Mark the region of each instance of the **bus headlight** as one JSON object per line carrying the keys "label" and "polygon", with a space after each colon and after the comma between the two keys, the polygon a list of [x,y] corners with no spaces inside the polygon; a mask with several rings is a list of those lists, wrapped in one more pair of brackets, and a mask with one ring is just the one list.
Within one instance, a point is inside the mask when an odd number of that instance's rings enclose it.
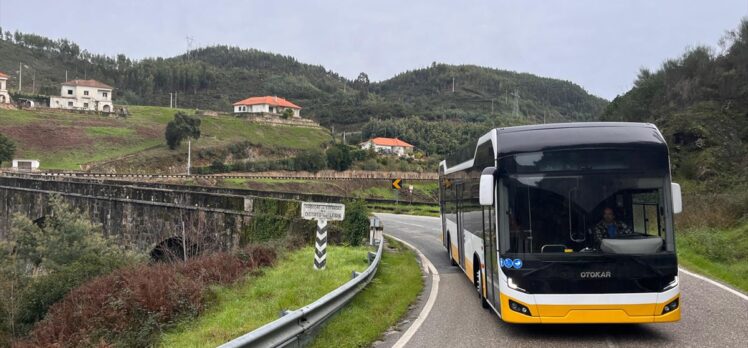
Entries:
{"label": "bus headlight", "polygon": [[675,299],[666,305],[665,305],[663,309],[662,314],[665,314],[673,311],[678,308],[679,304],[679,298],[677,298]]}
{"label": "bus headlight", "polygon": [[531,316],[531,313],[527,307],[512,300],[509,300],[509,305],[510,309],[516,312],[529,316]]}
{"label": "bus headlight", "polygon": [[679,282],[679,278],[677,275],[673,278],[675,279],[672,281],[667,285],[663,288],[663,291],[666,291],[678,286]]}
{"label": "bus headlight", "polygon": [[514,282],[512,278],[508,277],[507,280],[507,286],[511,289],[523,292],[526,292],[526,290],[522,288],[521,288],[516,284]]}

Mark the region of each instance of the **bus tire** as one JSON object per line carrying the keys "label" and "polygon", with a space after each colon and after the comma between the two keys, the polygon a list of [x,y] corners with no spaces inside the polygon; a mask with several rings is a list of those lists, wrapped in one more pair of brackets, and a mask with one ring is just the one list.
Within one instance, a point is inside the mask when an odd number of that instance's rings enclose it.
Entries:
{"label": "bus tire", "polygon": [[487,301],[483,294],[483,280],[482,276],[483,276],[479,261],[476,257],[474,265],[476,269],[474,272],[474,284],[483,308],[490,308]]}

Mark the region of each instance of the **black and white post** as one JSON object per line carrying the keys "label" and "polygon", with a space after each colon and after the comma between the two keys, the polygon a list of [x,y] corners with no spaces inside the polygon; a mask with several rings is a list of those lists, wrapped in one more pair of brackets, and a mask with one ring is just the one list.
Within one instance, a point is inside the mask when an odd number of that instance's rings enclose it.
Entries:
{"label": "black and white post", "polygon": [[309,220],[317,220],[317,225],[315,243],[314,270],[323,270],[326,268],[327,258],[326,254],[327,244],[328,221],[340,221],[344,219],[345,209],[344,204],[307,202],[302,202],[301,211],[302,218]]}
{"label": "black and white post", "polygon": [[315,251],[314,266],[315,270],[322,270],[326,268],[326,259],[327,239],[327,235],[328,227],[327,220],[321,219],[317,221],[317,229],[315,241]]}

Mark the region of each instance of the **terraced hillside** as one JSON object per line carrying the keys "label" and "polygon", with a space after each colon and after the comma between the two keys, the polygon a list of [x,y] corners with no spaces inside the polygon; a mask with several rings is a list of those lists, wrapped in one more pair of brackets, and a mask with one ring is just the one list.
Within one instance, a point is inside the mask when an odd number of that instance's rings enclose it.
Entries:
{"label": "terraced hillside", "polygon": [[[56,110],[42,109],[32,111],[0,109],[0,133],[7,135],[17,144],[16,158],[39,158],[43,169],[94,169],[98,171],[135,172],[183,172],[186,159],[186,144],[176,150],[169,150],[165,143],[164,134],[165,127],[177,110],[161,107],[129,106],[130,116],[125,118],[111,117],[65,112]],[[194,165],[208,165],[219,153],[224,160],[227,153],[236,158],[261,158],[286,156],[303,149],[318,147],[331,139],[329,133],[323,129],[261,124],[226,116],[202,116],[202,136],[192,147]],[[181,110],[189,113],[193,111]]]}

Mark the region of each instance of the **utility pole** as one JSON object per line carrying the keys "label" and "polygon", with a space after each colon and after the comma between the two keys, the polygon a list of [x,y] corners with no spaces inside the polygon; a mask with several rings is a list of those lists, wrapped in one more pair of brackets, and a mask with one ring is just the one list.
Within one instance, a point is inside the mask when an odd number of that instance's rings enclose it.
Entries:
{"label": "utility pole", "polygon": [[177,92],[174,92],[174,108],[178,108],[177,99]]}
{"label": "utility pole", "polygon": [[187,175],[191,175],[191,139],[188,139],[188,147],[187,166]]}
{"label": "utility pole", "polygon": [[65,82],[69,81],[68,80],[68,72],[69,71],[65,70]]}
{"label": "utility pole", "polygon": [[23,67],[21,62],[19,62],[19,85],[18,87],[19,93],[22,93],[22,67]]}
{"label": "utility pole", "polygon": [[453,76],[452,81],[452,93],[455,93],[455,79]]}
{"label": "utility pole", "polygon": [[173,108],[173,94],[172,92],[168,93],[170,94],[170,108]]}

